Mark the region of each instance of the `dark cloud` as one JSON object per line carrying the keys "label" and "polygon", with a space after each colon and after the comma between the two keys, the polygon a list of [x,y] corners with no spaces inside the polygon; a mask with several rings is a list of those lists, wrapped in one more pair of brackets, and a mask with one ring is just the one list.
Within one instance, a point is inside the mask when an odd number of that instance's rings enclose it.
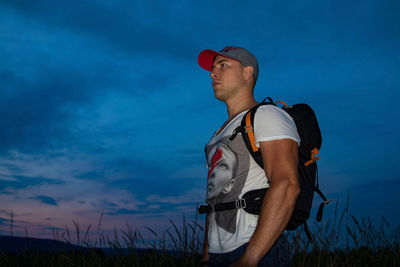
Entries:
{"label": "dark cloud", "polygon": [[[126,177],[134,177],[133,180],[142,175],[144,175],[149,179],[156,178],[160,179],[169,173],[171,169],[155,159],[147,160],[141,157],[140,151],[135,151],[138,153],[131,156],[133,157],[123,157],[119,156],[115,158],[110,158],[103,162],[102,170],[109,173],[113,176]],[[116,186],[118,183],[116,181]]]}
{"label": "dark cloud", "polygon": [[[176,178],[170,176],[177,171],[193,165],[199,157],[195,154],[197,150],[184,150],[179,153],[171,153],[168,157],[168,161],[153,159],[147,159],[141,155],[140,151],[137,149],[136,154],[132,154],[132,157],[104,157],[100,163],[98,163],[99,167],[95,170],[75,175],[76,178],[87,180],[94,180],[103,182],[107,182],[108,186],[128,191],[143,200],[146,196],[152,195],[175,196],[183,195],[188,190],[197,186],[203,186],[203,184],[194,180],[194,177]],[[185,160],[186,155],[188,155],[187,163]],[[177,159],[183,158],[180,160],[174,160]]]}
{"label": "dark cloud", "polygon": [[[0,218],[0,225],[8,225],[10,221],[9,219]],[[0,231],[1,233],[1,229]]]}
{"label": "dark cloud", "polygon": [[151,195],[158,195],[167,197],[174,196],[176,197],[184,195],[185,193],[194,188],[204,188],[204,182],[197,179],[178,179],[170,178],[166,176],[153,177],[141,174],[139,177],[135,177],[117,180],[110,183],[110,186],[113,187],[129,191],[140,201]]}
{"label": "dark cloud", "polygon": [[111,207],[115,208],[113,207],[117,207],[119,206],[111,201],[107,200],[103,200],[101,205],[104,207]]}
{"label": "dark cloud", "polygon": [[[186,86],[191,78],[182,79],[182,61],[190,60],[195,66],[197,53],[202,48],[221,48],[227,44],[246,46],[260,58],[262,75],[256,91],[260,96],[289,95],[291,100],[301,99],[315,105],[324,133],[323,152],[331,158],[330,162],[342,175],[343,189],[350,183],[355,184],[373,176],[379,181],[381,176],[394,177],[397,170],[387,167],[399,165],[395,154],[397,126],[383,127],[396,120],[399,56],[397,50],[400,42],[399,1],[329,2],[298,1],[290,4],[274,1],[259,1],[247,6],[236,0],[229,5],[207,0],[190,8],[179,2],[155,3],[91,1],[10,0],[1,2],[0,7],[5,22],[15,28],[5,28],[5,40],[0,42],[0,118],[0,155],[12,150],[55,158],[47,152],[54,148],[59,149],[76,147],[79,154],[87,155],[84,169],[77,167],[72,175],[80,179],[96,181],[116,191],[120,190],[130,192],[140,204],[134,209],[121,209],[113,198],[100,203],[109,215],[136,214],[149,219],[165,215],[164,211],[181,210],[194,204],[190,202],[175,204],[145,201],[150,197],[181,197],[194,188],[205,188],[204,180],[196,179],[186,170],[203,164],[203,146],[209,137],[197,133],[207,126],[206,134],[220,126],[225,117],[225,108],[215,108],[216,104],[208,99],[199,99],[199,93],[191,90],[192,101],[182,101],[181,95],[171,93],[154,101],[136,103],[136,108],[114,110],[114,100],[124,96],[135,98],[179,86]],[[390,182],[377,182],[349,189],[355,206],[363,214],[382,209],[388,211],[394,206],[398,190],[397,177]],[[0,190],[4,195],[11,189],[25,189],[30,186],[59,182],[52,178],[26,176],[20,165],[2,164],[16,181],[1,180]],[[36,200],[49,205],[57,205],[57,201],[44,192]],[[125,113],[142,111],[140,104],[151,106],[130,122]],[[102,110],[105,120],[99,123],[96,112]],[[98,208],[100,204],[87,201],[93,207]],[[180,178],[170,176],[180,170]],[[262,79],[267,79],[267,86],[263,85]],[[355,181],[344,181],[350,176]],[[216,123],[216,116],[222,116]]]}
{"label": "dark cloud", "polygon": [[104,180],[106,178],[103,171],[99,170],[93,170],[95,171],[86,172],[78,175],[75,177],[81,179],[86,180],[97,180],[95,181]]}
{"label": "dark cloud", "polygon": [[33,199],[38,200],[43,203],[46,204],[56,206],[58,206],[58,203],[54,198],[46,196],[40,195],[41,196],[37,196],[30,198]]}
{"label": "dark cloud", "polygon": [[48,0],[43,0],[34,2],[26,0],[17,0],[4,3],[25,15],[41,21],[46,25],[50,25],[60,29],[67,28],[77,32],[82,32],[112,44],[120,49],[133,53],[142,52],[165,54],[181,58],[186,58],[195,51],[190,43],[190,38],[185,38],[171,34],[169,28],[163,28],[159,29],[144,25],[140,19],[135,18],[135,14],[143,15],[134,5],[128,4],[121,5],[119,9],[106,8],[94,1],[80,1],[56,2]]}
{"label": "dark cloud", "polygon": [[108,215],[116,215],[133,214],[145,214],[146,212],[146,210],[134,209],[116,209],[116,210],[108,212],[105,213]]}
{"label": "dark cloud", "polygon": [[[73,42],[80,42],[78,36],[71,41],[60,33],[58,42],[72,43],[68,56],[62,57],[63,51],[47,40],[42,43],[36,39],[27,39],[29,43],[25,46],[6,46],[10,53],[4,53],[4,59],[0,68],[0,111],[3,115],[0,119],[0,153],[3,154],[12,149],[30,153],[70,147],[79,143],[82,149],[94,154],[107,152],[100,141],[96,145],[73,134],[77,122],[76,111],[91,104],[95,98],[110,92],[109,85],[115,90],[123,90],[135,97],[166,87],[171,78],[161,73],[139,75],[136,84],[122,87],[119,79],[126,74],[111,61],[117,59],[110,55],[110,62],[97,63],[95,55],[80,54]],[[141,49],[169,53],[169,48],[176,49],[176,44],[167,44],[175,41],[166,33],[153,32],[136,24],[130,16],[109,10],[95,3],[77,1],[55,3],[51,1],[39,1],[34,3],[29,1],[11,1],[0,4],[13,8],[24,16],[14,25],[27,25],[25,17],[33,18],[44,23],[43,28],[36,28],[41,25],[32,25],[35,30],[48,32],[50,27],[54,27],[62,32],[64,27],[116,43],[120,46],[112,51],[128,50],[135,53]],[[97,132],[96,140],[100,140],[102,135],[114,137],[123,135],[126,130],[116,127],[113,132]],[[144,62],[132,62],[133,67],[140,69]],[[84,68],[89,62],[93,62],[90,70]],[[28,56],[20,57],[20,49]],[[86,130],[81,136],[91,135]],[[100,130],[111,129],[111,125]],[[85,115],[89,120],[91,115]],[[102,46],[100,41],[97,48]],[[152,48],[152,42],[156,47]]]}
{"label": "dark cloud", "polygon": [[47,184],[64,184],[60,180],[42,177],[34,177],[18,175],[13,175],[12,177],[16,180],[2,180],[1,184],[0,185],[0,193],[4,194],[5,193],[9,193],[8,191],[9,189],[16,190],[23,189],[27,188],[31,186],[37,186]]}
{"label": "dark cloud", "polygon": [[69,109],[90,100],[90,94],[86,86],[88,81],[76,72],[63,70],[58,72],[50,70],[43,69],[41,73],[37,76],[35,81],[31,82],[7,71],[1,73],[0,86],[0,114],[3,114],[0,120],[0,126],[2,130],[0,133],[0,152],[4,153],[11,149],[17,149],[23,151],[30,152],[37,151],[44,148],[48,148],[49,145],[64,141],[70,133],[69,125],[71,117],[71,113]]}
{"label": "dark cloud", "polygon": [[[54,233],[54,231],[57,232],[63,232],[67,229],[59,227],[43,227],[43,230],[47,230],[52,232],[50,233]],[[57,235],[56,236],[57,238]]]}
{"label": "dark cloud", "polygon": [[[9,171],[13,173],[21,173],[23,172],[23,168],[14,163],[11,163],[1,162],[0,166]],[[12,158],[10,155],[8,159],[12,159]]]}
{"label": "dark cloud", "polygon": [[[80,144],[82,150],[86,150],[90,153],[98,154],[106,152],[99,140],[102,136],[123,136],[125,128],[120,131],[114,127],[119,125],[110,125],[93,132],[87,129],[77,132],[76,129],[80,120],[86,118],[95,118],[94,114],[79,114],[79,110],[93,104],[96,98],[107,92],[107,85],[112,79],[103,73],[84,73],[78,69],[61,67],[54,69],[38,64],[33,77],[22,76],[18,73],[5,70],[0,65],[0,114],[0,127],[4,130],[0,131],[0,153],[4,154],[13,149],[26,153],[37,153],[65,148]],[[88,139],[84,140],[81,137],[86,135]],[[94,139],[91,135],[95,134]]]}
{"label": "dark cloud", "polygon": [[136,207],[138,208],[132,209],[112,209],[105,214],[109,215],[136,214],[151,216],[149,215],[161,215],[169,213],[172,211],[176,211],[177,210],[181,207],[183,206],[196,207],[197,203],[198,202],[186,202],[177,204],[173,203],[168,203],[153,201],[155,202],[149,202],[145,204],[141,204]]}

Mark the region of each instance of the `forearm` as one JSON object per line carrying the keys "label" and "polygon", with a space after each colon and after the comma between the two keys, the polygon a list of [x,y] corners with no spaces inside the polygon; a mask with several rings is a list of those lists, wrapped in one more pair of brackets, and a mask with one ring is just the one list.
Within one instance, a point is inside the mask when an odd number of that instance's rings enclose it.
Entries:
{"label": "forearm", "polygon": [[292,183],[289,179],[285,179],[270,186],[264,199],[257,226],[250,240],[247,248],[243,256],[243,260],[249,264],[254,263],[255,266],[270,249],[284,230],[289,220],[293,211],[299,191],[298,183]]}
{"label": "forearm", "polygon": [[208,228],[209,220],[209,216],[207,213],[206,218],[204,232],[203,253],[202,251],[202,262],[205,261],[209,261],[208,246]]}

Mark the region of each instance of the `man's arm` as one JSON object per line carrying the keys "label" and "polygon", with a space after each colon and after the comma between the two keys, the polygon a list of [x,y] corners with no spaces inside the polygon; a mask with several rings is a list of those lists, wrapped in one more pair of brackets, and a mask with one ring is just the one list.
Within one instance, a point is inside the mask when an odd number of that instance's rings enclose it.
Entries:
{"label": "man's arm", "polygon": [[206,217],[204,233],[204,237],[203,248],[202,258],[201,263],[202,261],[202,266],[208,266],[209,257],[208,250],[208,228],[209,220],[209,216],[207,213]]}
{"label": "man's arm", "polygon": [[298,172],[297,168],[298,162],[298,150],[297,143],[290,139],[268,141],[259,143],[262,155],[265,172],[270,181],[270,185],[263,202],[256,229],[251,238],[245,252],[240,259],[234,266],[257,266],[258,262],[264,257],[284,230],[292,214],[300,189],[298,181]]}

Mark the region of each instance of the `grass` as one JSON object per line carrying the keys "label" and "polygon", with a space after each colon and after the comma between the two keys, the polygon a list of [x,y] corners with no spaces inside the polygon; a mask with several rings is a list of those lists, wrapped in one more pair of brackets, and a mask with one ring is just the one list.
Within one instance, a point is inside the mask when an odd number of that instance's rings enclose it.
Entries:
{"label": "grass", "polygon": [[383,217],[377,225],[374,225],[370,217],[358,219],[349,213],[348,208],[349,199],[343,212],[339,215],[338,208],[338,202],[336,202],[336,206],[332,220],[324,221],[320,224],[314,223],[313,240],[309,241],[301,230],[290,233],[290,237],[293,253],[294,251],[293,266],[400,266],[400,225],[393,228],[387,220]]}
{"label": "grass", "polygon": [[[116,228],[111,236],[104,234],[101,230],[102,213],[99,222],[94,232],[96,238],[91,241],[89,237],[93,230],[90,225],[83,231],[77,221],[73,221],[74,228],[72,232],[68,227],[62,232],[54,232],[54,239],[72,243],[72,233],[75,235],[75,244],[90,248],[90,252],[64,251],[57,253],[42,253],[30,251],[21,254],[5,253],[0,253],[0,266],[199,266],[204,229],[198,222],[197,215],[194,221],[188,221],[183,217],[182,226],[178,227],[174,222],[170,220],[171,227],[162,234],[146,227],[146,239],[140,231],[127,225],[125,230],[118,231]],[[358,219],[348,212],[348,200],[345,209],[339,214],[337,201],[333,219],[313,224],[311,228],[313,233],[313,241],[308,240],[301,227],[295,231],[289,232],[289,238],[293,255],[293,266],[400,266],[400,226],[393,228],[384,217],[376,226],[369,217]],[[105,252],[99,248],[107,248],[109,252]],[[312,217],[309,222],[313,221]]]}

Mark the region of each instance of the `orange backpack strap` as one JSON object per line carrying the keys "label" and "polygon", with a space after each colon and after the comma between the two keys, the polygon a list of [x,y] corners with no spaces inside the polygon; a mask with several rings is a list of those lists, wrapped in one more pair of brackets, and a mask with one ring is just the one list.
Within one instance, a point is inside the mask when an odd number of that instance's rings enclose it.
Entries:
{"label": "orange backpack strap", "polygon": [[[236,128],[229,140],[231,143],[238,133],[241,133],[245,144],[249,152],[258,165],[263,169],[263,164],[261,152],[255,143],[254,124],[254,120],[255,114],[258,108],[263,105],[270,105],[268,104],[276,105],[269,96],[260,103],[256,105],[247,112],[244,116],[239,127]],[[269,100],[268,102],[265,100]]]}
{"label": "orange backpack strap", "polygon": [[276,106],[278,104],[282,104],[284,106],[289,106],[283,101],[279,101],[275,102]]}
{"label": "orange backpack strap", "polygon": [[315,148],[310,151],[311,157],[310,155],[310,160],[309,160],[303,164],[306,166],[308,166],[321,158],[318,156],[317,158],[316,156],[319,152],[319,150],[315,147],[313,147]]}
{"label": "orange backpack strap", "polygon": [[257,152],[259,150],[257,146],[255,144],[255,137],[254,133],[253,124],[251,118],[252,112],[255,112],[251,110],[245,115],[245,125],[244,130],[248,137],[250,142],[251,148],[251,149],[253,152]]}

